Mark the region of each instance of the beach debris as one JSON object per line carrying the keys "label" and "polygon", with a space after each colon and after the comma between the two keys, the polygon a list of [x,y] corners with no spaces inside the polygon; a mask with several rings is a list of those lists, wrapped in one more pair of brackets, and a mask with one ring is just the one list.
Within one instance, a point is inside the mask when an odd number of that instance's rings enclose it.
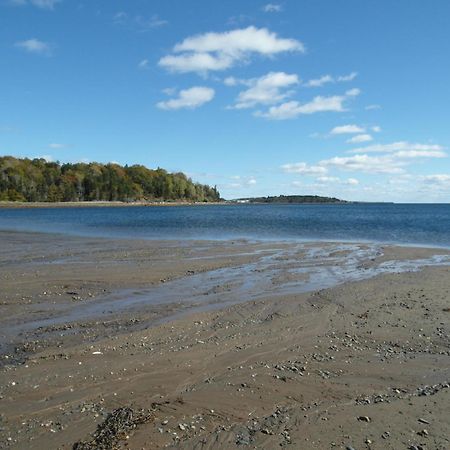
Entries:
{"label": "beach debris", "polygon": [[371,421],[371,419],[367,416],[361,416],[357,417],[357,419],[358,421],[367,422],[367,423]]}
{"label": "beach debris", "polygon": [[116,448],[119,441],[127,438],[129,432],[133,430],[139,425],[151,421],[152,415],[142,410],[136,411],[128,407],[122,407],[114,410],[106,417],[105,421],[98,425],[97,430],[95,431],[91,440],[76,442],[73,446],[73,450],[111,450]]}
{"label": "beach debris", "polygon": [[420,436],[423,437],[427,437],[429,434],[427,430],[425,429],[422,430],[416,433]]}

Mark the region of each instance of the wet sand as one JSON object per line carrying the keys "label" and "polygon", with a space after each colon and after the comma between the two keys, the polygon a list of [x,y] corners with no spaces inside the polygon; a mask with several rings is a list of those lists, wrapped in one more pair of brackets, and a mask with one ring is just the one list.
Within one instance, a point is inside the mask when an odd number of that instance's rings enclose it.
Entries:
{"label": "wet sand", "polygon": [[[448,420],[450,413],[450,251],[362,244],[225,241],[134,241],[80,238],[45,234],[0,232],[0,266],[1,301],[0,334],[0,447],[23,449],[69,449],[78,441],[78,448],[187,448],[192,449],[243,448],[308,448],[399,449],[449,449],[450,443]],[[102,423],[107,429],[107,438],[102,444],[95,432]],[[110,426],[120,412],[129,415],[121,427]]]}

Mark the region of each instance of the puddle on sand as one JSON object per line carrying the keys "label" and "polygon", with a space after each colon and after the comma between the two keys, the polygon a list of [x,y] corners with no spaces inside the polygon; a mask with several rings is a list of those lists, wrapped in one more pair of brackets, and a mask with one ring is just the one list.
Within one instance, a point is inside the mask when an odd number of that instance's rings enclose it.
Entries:
{"label": "puddle on sand", "polygon": [[333,243],[309,244],[294,244],[287,249],[267,250],[261,252],[256,262],[195,274],[141,290],[132,289],[119,291],[113,294],[84,303],[77,303],[70,307],[64,306],[58,312],[58,305],[52,305],[52,316],[48,318],[35,318],[23,323],[11,325],[4,333],[10,338],[39,328],[79,321],[105,320],[112,314],[124,312],[137,314],[141,311],[149,312],[156,308],[166,305],[174,306],[176,311],[156,322],[166,322],[187,313],[211,310],[238,303],[276,296],[306,292],[331,287],[349,281],[363,280],[385,273],[398,273],[419,270],[425,266],[450,265],[450,255],[436,255],[425,259],[375,262],[375,258],[382,256],[382,246],[374,244],[337,244]]}

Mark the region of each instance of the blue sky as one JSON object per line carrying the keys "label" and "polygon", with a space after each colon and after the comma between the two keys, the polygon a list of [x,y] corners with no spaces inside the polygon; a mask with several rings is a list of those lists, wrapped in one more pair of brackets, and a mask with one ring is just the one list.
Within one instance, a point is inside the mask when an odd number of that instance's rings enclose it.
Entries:
{"label": "blue sky", "polygon": [[233,0],[121,0],[0,0],[0,154],[47,158],[64,162],[93,161],[138,164],[187,172],[194,180],[218,186],[224,198],[286,194],[332,195],[350,200],[424,202],[450,202],[450,55],[449,0],[395,0],[287,0],[279,1]]}

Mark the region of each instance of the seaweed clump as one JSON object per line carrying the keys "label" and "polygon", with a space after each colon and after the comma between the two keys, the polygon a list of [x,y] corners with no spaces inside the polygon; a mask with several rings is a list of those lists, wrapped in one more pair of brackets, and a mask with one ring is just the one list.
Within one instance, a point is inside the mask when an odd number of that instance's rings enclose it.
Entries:
{"label": "seaweed clump", "polygon": [[76,442],[73,446],[73,450],[113,450],[117,448],[117,444],[122,440],[127,439],[128,433],[133,430],[139,425],[147,422],[151,420],[151,414],[142,410],[136,412],[132,409],[128,407],[122,407],[116,409],[109,414],[103,422],[99,424],[91,440]]}

